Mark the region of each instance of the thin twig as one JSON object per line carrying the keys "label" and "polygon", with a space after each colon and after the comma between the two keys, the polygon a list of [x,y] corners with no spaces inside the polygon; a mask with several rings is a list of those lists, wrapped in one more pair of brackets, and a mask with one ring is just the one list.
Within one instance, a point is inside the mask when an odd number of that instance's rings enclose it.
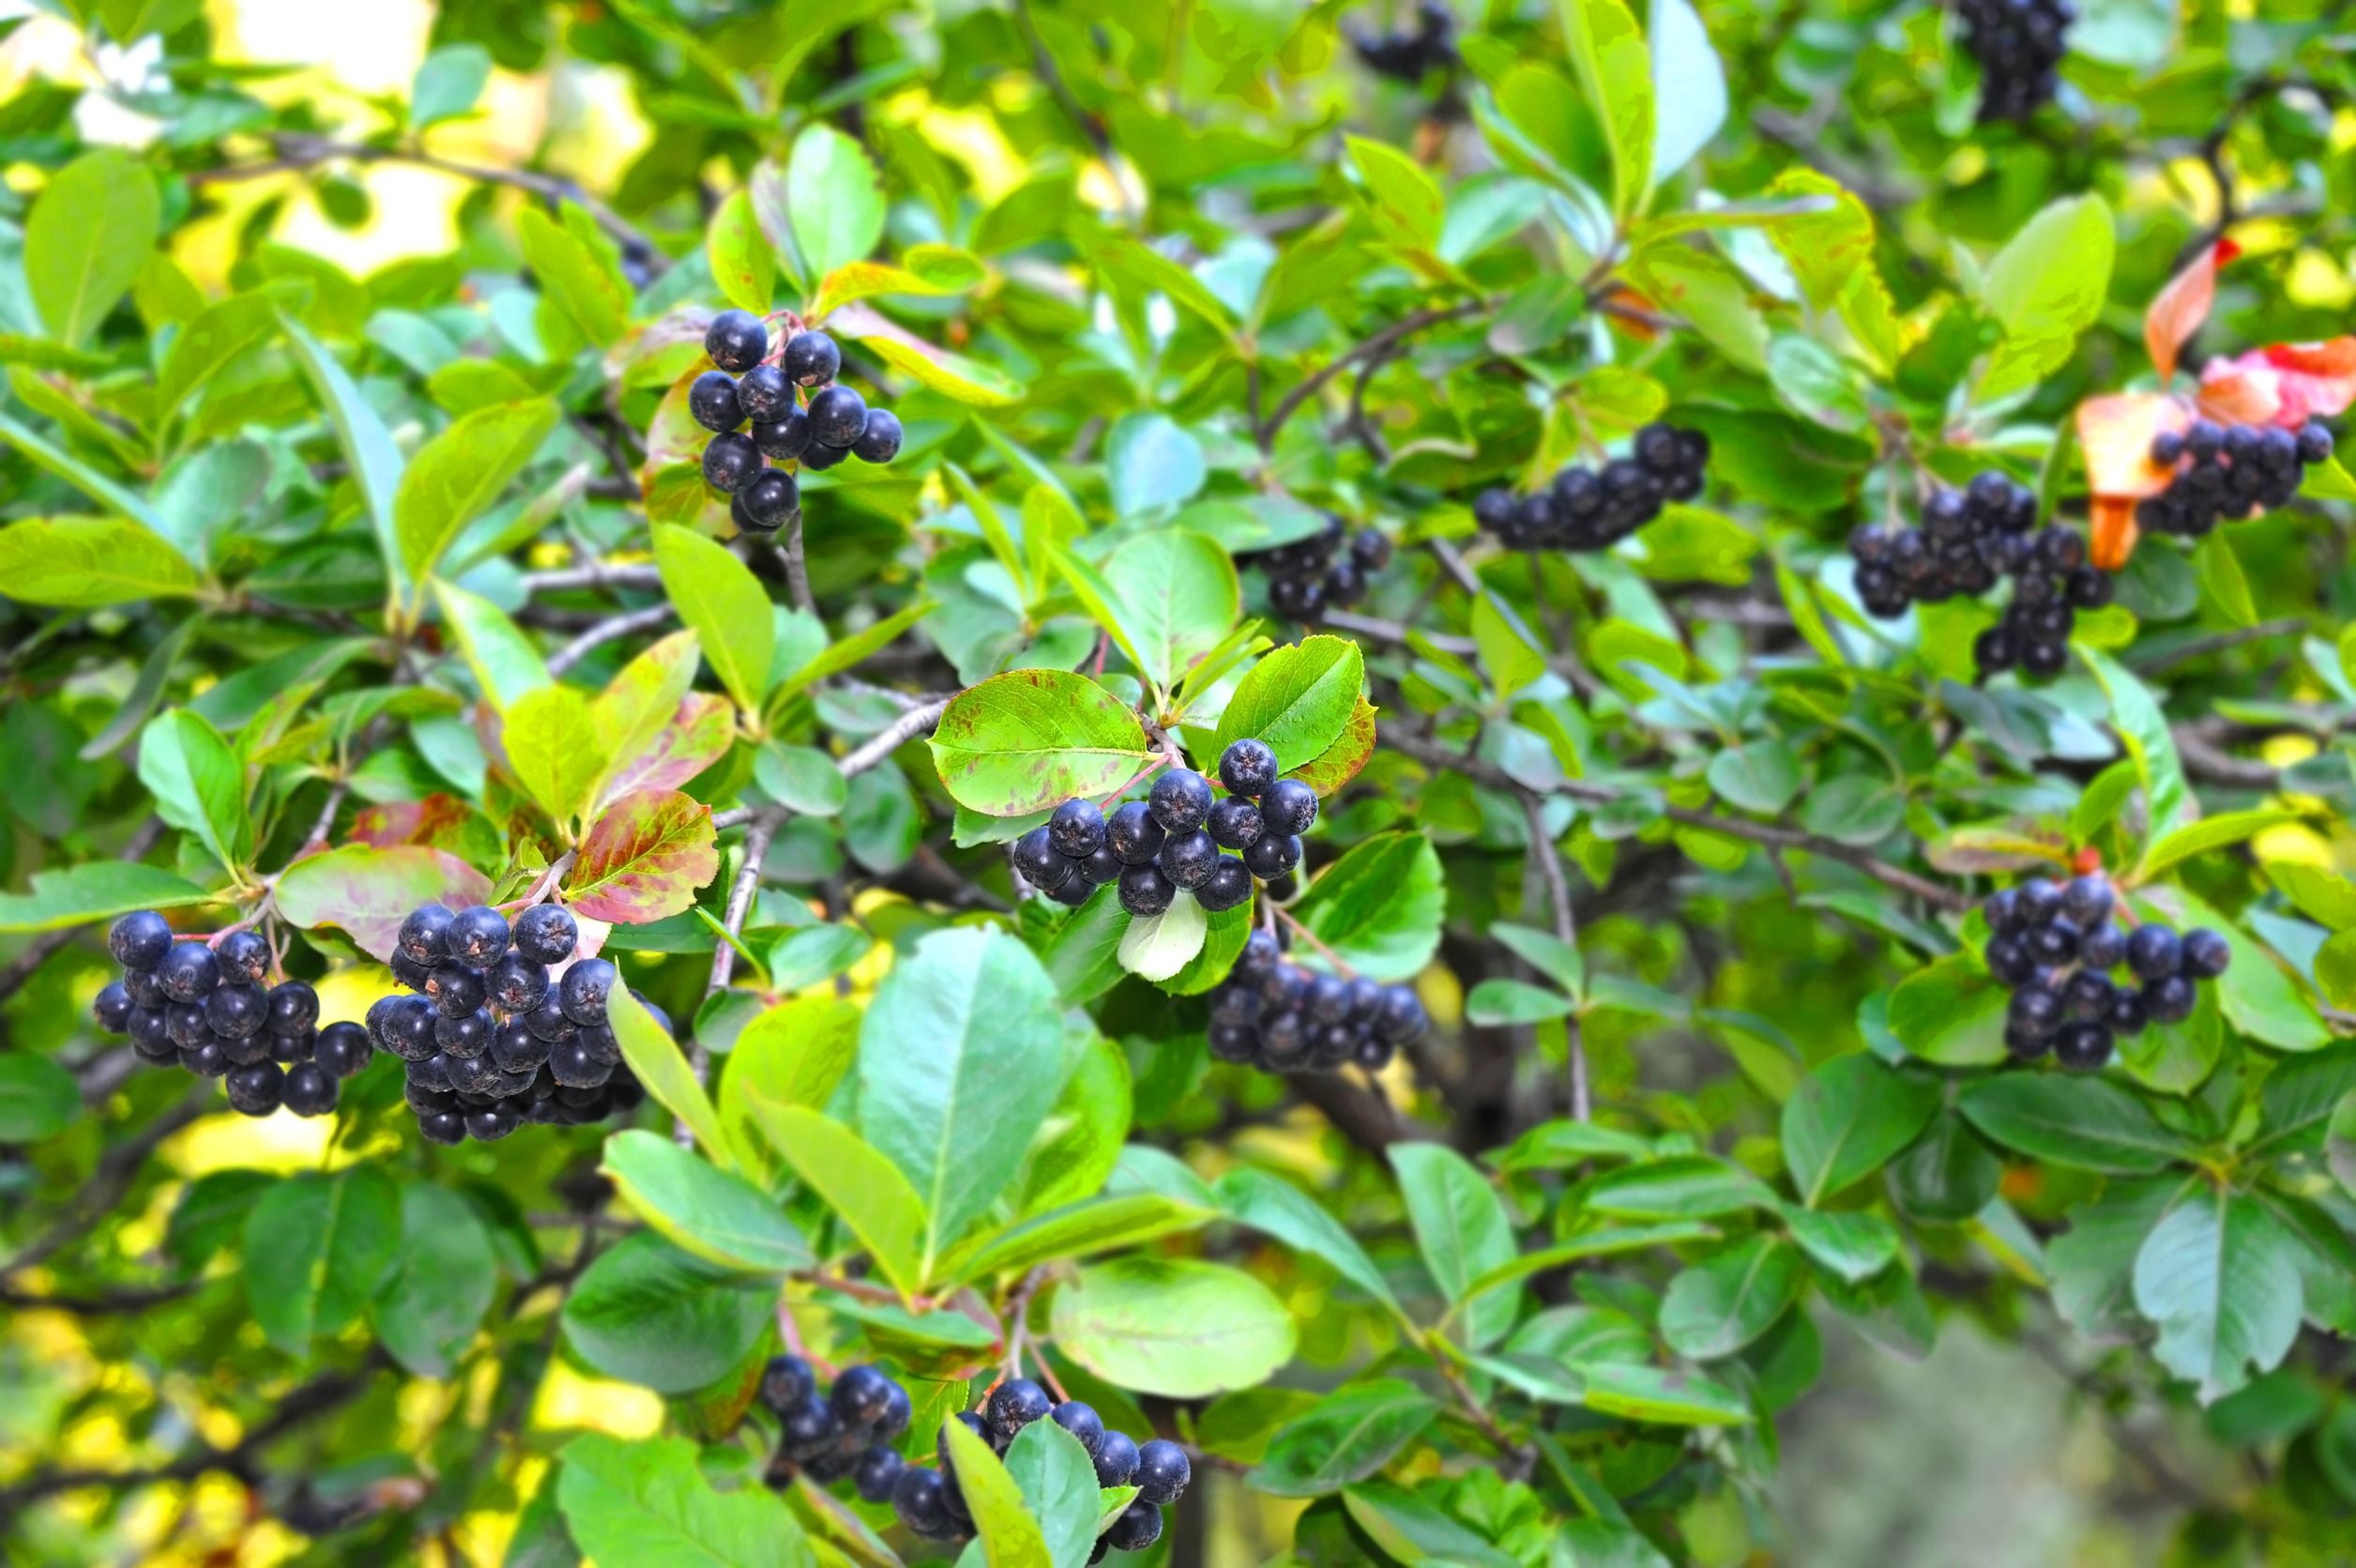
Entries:
{"label": "thin twig", "polygon": [[796,608],[803,613],[815,617],[817,612],[809,579],[805,558],[803,513],[797,508],[787,526],[782,549],[791,597]]}
{"label": "thin twig", "polygon": [[1482,596],[1485,589],[1478,575],[1448,540],[1434,537],[1424,542],[1449,574],[1464,591],[1476,597]]}
{"label": "thin twig", "polygon": [[[1322,620],[1327,627],[1365,636],[1403,647],[1407,645],[1410,629],[1401,623],[1345,611],[1329,610],[1322,613]],[[1465,657],[1476,657],[1479,652],[1479,646],[1472,638],[1451,633],[1425,632],[1415,628],[1416,639],[1437,650]]]}
{"label": "thin twig", "polygon": [[876,767],[909,740],[932,733],[949,704],[949,698],[909,711],[886,729],[841,759],[837,769],[847,779]]}
{"label": "thin twig", "polygon": [[560,677],[595,649],[607,643],[666,624],[677,615],[676,607],[666,601],[650,607],[612,617],[586,629],[547,659],[545,666],[550,677]]}
{"label": "thin twig", "polygon": [[[1553,914],[1554,933],[1558,939],[1575,948],[1577,941],[1576,918],[1572,893],[1558,848],[1544,824],[1543,796],[1526,789],[1521,792],[1532,853],[1546,885]],[[1575,1009],[1564,1017],[1571,1106],[1573,1119],[1584,1122],[1591,1119],[1590,1088],[1580,1017]]]}
{"label": "thin twig", "polygon": [[1077,99],[1047,47],[1025,0],[1015,0],[1011,9],[1018,27],[1023,33],[1032,56],[1034,73],[1102,158],[1109,164],[1115,152],[1108,130],[1100,117],[1088,112]]}
{"label": "thin twig", "polygon": [[[753,815],[742,845],[742,860],[728,897],[722,922],[730,938],[739,937],[758,890],[764,860],[776,832],[789,814],[783,808],[767,808]],[[725,990],[732,979],[737,953],[734,940],[722,940],[716,946],[707,983],[707,997]],[[700,1083],[707,1077],[710,1064],[708,1048],[698,1030],[689,1054],[692,1069]],[[692,1132],[682,1118],[676,1131],[683,1147],[692,1145]]]}
{"label": "thin twig", "polygon": [[1486,300],[1473,300],[1448,307],[1429,309],[1410,314],[1343,351],[1287,392],[1254,433],[1255,440],[1262,452],[1271,451],[1276,435],[1294,412],[1338,374],[1370,355],[1381,355],[1406,337],[1436,326],[1472,315],[1487,308]]}
{"label": "thin twig", "polygon": [[659,569],[652,565],[613,565],[594,560],[585,565],[521,574],[521,585],[527,595],[599,587],[635,589],[660,589],[662,585]]}
{"label": "thin twig", "polygon": [[2310,623],[2304,617],[2284,617],[2196,638],[2136,659],[2131,656],[2126,662],[2139,673],[2151,673],[2254,641],[2292,634],[2305,631]]}

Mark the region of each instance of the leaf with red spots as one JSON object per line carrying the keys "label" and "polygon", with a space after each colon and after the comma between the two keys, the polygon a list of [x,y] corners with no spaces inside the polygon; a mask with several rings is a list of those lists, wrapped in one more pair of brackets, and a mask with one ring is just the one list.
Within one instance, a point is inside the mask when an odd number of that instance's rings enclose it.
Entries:
{"label": "leaf with red spots", "polygon": [[615,801],[589,825],[565,889],[565,901],[579,915],[614,923],[641,924],[681,912],[693,904],[695,892],[713,879],[720,866],[709,806],[673,789],[645,789]]}
{"label": "leaf with red spots", "polygon": [[1134,712],[1113,693],[1084,676],[1048,668],[1008,672],[970,688],[950,703],[930,743],[943,785],[960,805],[990,815],[1013,816],[1047,809],[1072,798],[1108,796],[1138,774],[1154,755]]}
{"label": "leaf with red spots", "polygon": [[1374,754],[1376,738],[1376,708],[1360,694],[1340,736],[1317,756],[1288,774],[1309,784],[1322,798],[1330,797],[1358,774]]}
{"label": "leaf with red spots", "polygon": [[278,912],[293,924],[309,929],[339,927],[361,949],[380,960],[389,960],[400,923],[418,906],[436,901],[457,909],[486,901],[493,884],[484,874],[445,850],[412,845],[388,847],[357,843],[299,860],[284,871],[274,892]]}
{"label": "leaf with red spots", "polygon": [[680,701],[673,717],[636,754],[619,761],[603,787],[600,803],[610,804],[634,793],[649,790],[676,790],[725,756],[736,738],[735,711],[728,700],[714,693],[692,693]]}
{"label": "leaf with red spots", "polygon": [[447,846],[470,814],[468,806],[450,795],[436,792],[420,801],[390,801],[366,807],[357,814],[346,841],[381,848],[416,845]]}
{"label": "leaf with red spots", "polygon": [[2206,250],[2165,286],[2147,311],[2145,327],[2146,344],[2155,370],[2164,382],[2173,374],[2179,352],[2206,320],[2212,307],[2217,271],[2240,254],[2240,247],[2229,239],[2222,239]]}

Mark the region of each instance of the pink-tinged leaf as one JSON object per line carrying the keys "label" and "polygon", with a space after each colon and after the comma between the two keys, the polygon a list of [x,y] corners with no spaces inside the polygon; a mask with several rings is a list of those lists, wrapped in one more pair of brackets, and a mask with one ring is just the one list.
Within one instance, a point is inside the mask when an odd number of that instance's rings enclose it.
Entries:
{"label": "pink-tinged leaf", "polygon": [[2181,349],[2205,322],[2213,306],[2216,277],[2219,269],[2241,254],[2241,248],[2230,239],[2221,239],[2205,251],[2165,286],[2147,311],[2145,328],[2148,352],[2163,383],[2172,376]]}
{"label": "pink-tinged leaf", "polygon": [[616,766],[602,793],[600,804],[612,804],[631,794],[650,790],[676,790],[725,756],[736,737],[735,710],[728,700],[714,693],[692,693],[681,700],[674,717],[644,748]]}
{"label": "pink-tinged leaf", "polygon": [[575,914],[615,923],[646,923],[685,910],[719,872],[719,857],[708,806],[675,790],[650,788],[619,799],[592,822],[582,843],[563,896]]}
{"label": "pink-tinged leaf", "polygon": [[282,873],[274,893],[278,912],[293,924],[309,929],[333,926],[344,932],[358,947],[380,960],[389,960],[400,923],[418,906],[436,901],[457,909],[486,901],[493,888],[489,877],[450,852],[420,845],[383,847],[359,843],[298,860]]}
{"label": "pink-tinged leaf", "polygon": [[713,434],[695,421],[688,404],[689,390],[696,377],[714,367],[701,356],[669,388],[658,408],[646,434],[646,454],[639,474],[642,495],[655,519],[698,527],[708,533],[723,532],[729,516],[726,502],[702,481],[701,458]]}
{"label": "pink-tinged leaf", "polygon": [[2190,422],[2191,415],[2179,400],[2158,394],[2112,394],[2086,400],[2076,410],[2076,424],[2090,490],[2097,495],[2140,498],[2163,492],[2173,480],[2173,469],[2152,462],[2151,441],[2163,432],[2181,431]]}
{"label": "pink-tinged leaf", "polygon": [[348,842],[382,848],[414,845],[433,845],[446,842],[464,824],[470,814],[468,806],[450,795],[436,792],[420,801],[390,801],[366,807],[357,814],[346,837]]}
{"label": "pink-tinged leaf", "polygon": [[2339,415],[2356,402],[2356,336],[2345,336],[2323,343],[2272,345],[2230,359],[2212,359],[2203,370],[2199,398],[2203,410],[2216,418],[2248,423],[2270,422],[2293,431],[2312,419]]}

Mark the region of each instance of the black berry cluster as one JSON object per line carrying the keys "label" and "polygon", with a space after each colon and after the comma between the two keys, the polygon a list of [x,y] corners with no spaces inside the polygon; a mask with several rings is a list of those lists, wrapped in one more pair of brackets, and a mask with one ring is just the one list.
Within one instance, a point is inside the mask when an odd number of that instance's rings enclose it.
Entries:
{"label": "black berry cluster", "polygon": [[368,1010],[367,1033],[377,1048],[405,1062],[404,1097],[427,1140],[444,1145],[501,1139],[524,1124],[582,1125],[635,1108],[646,1097],[608,1024],[606,1006],[620,978],[610,961],[579,958],[555,977],[551,967],[574,959],[579,932],[570,912],[554,903],[528,906],[513,921],[487,905],[454,912],[438,903],[413,910],[400,926],[390,967],[408,993],[384,996]]}
{"label": "black berry cluster", "polygon": [[1238,555],[1239,566],[1257,566],[1269,579],[1269,603],[1278,613],[1304,622],[1314,622],[1328,611],[1350,608],[1361,597],[1371,577],[1390,564],[1392,549],[1390,538],[1371,527],[1350,532],[1342,517],[1329,513],[1325,526],[1315,535],[1268,549]]}
{"label": "black berry cluster", "polygon": [[1337,1070],[1352,1063],[1375,1072],[1389,1064],[1396,1049],[1421,1037],[1429,1023],[1416,992],[1405,984],[1382,985],[1362,977],[1348,979],[1308,971],[1284,960],[1277,937],[1265,930],[1253,932],[1228,978],[1208,996],[1212,1009],[1208,1045],[1218,1059],[1274,1073]]}
{"label": "black berry cluster", "polygon": [[2246,518],[2258,510],[2277,509],[2294,498],[2303,484],[2304,469],[2329,461],[2334,447],[2331,432],[2319,422],[2308,421],[2293,431],[2269,424],[2227,424],[2196,418],[2181,432],[2166,432],[2155,437],[2150,451],[2153,464],[2175,470],[2167,489],[2137,503],[2136,518],[2141,531],[2197,538],[2209,533],[2220,520]]}
{"label": "black berry cluster", "polygon": [[836,382],[841,350],[826,333],[807,330],[780,340],[773,348],[762,319],[737,309],[717,315],[707,333],[706,350],[719,369],[703,373],[690,388],[690,409],[698,423],[715,433],[702,455],[706,482],[731,496],[731,516],[741,531],[773,533],[798,519],[800,496],[795,475],[768,464],[795,461],[803,471],[824,470],[854,455],[871,464],[889,463],[901,450],[904,434],[900,419],[888,410],[869,407],[858,390]]}
{"label": "black berry cluster", "polygon": [[109,949],[124,972],[99,990],[93,1006],[94,1021],[108,1032],[129,1036],[137,1057],[153,1066],[182,1066],[201,1076],[221,1078],[232,1108],[247,1116],[266,1117],[282,1106],[301,1116],[316,1118],[335,1110],[341,1079],[359,1071],[370,1059],[365,1033],[349,1022],[317,1028],[320,1001],[312,986],[297,979],[262,985],[275,962],[268,942],[251,930],[235,930],[208,939],[175,936],[163,916],[144,909],[120,918],[109,932]]}
{"label": "black berry cluster", "polygon": [[770,1484],[783,1487],[800,1470],[824,1486],[851,1479],[862,1499],[878,1504],[890,1501],[906,1467],[895,1444],[912,1421],[912,1403],[902,1386],[873,1365],[855,1365],[843,1370],[823,1393],[810,1362],[787,1353],[770,1359],[764,1370],[757,1396],[779,1423],[778,1448],[769,1473]]}
{"label": "black berry cluster", "polygon": [[[2050,1053],[2065,1068],[2092,1072],[2108,1062],[2116,1039],[2138,1034],[2150,1024],[2174,1024],[2190,1016],[2197,1004],[2196,982],[2221,976],[2231,958],[2228,942],[2213,930],[2195,929],[2181,934],[2148,921],[2124,929],[2115,921],[2117,899],[2108,878],[2097,871],[2060,884],[2042,876],[1993,894],[1982,906],[1990,933],[1984,954],[1991,975],[2010,991],[2005,1043],[2014,1056],[2028,1061]],[[2112,973],[2123,966],[2141,985],[2115,981]]]}
{"label": "black berry cluster", "polygon": [[1636,432],[1629,457],[1608,459],[1598,467],[1576,464],[1562,468],[1547,487],[1523,495],[1502,487],[1487,489],[1477,497],[1474,509],[1477,524],[1509,549],[1604,552],[1656,518],[1664,503],[1694,499],[1704,490],[1710,445],[1705,433],[1655,421]]}
{"label": "black berry cluster", "polygon": [[[1002,1455],[1024,1428],[1041,1419],[1051,1420],[1079,1440],[1092,1458],[1101,1488],[1136,1485],[1138,1495],[1098,1540],[1089,1561],[1099,1561],[1108,1550],[1137,1551],[1151,1546],[1163,1535],[1164,1509],[1178,1500],[1191,1480],[1191,1465],[1183,1449],[1168,1440],[1151,1439],[1141,1444],[1120,1433],[1108,1431],[1097,1411],[1077,1401],[1056,1404],[1037,1382],[1017,1377],[998,1384],[980,1413],[965,1412],[953,1417]],[[972,1520],[957,1481],[945,1429],[937,1445],[938,1469],[910,1467],[900,1471],[890,1499],[900,1521],[920,1538],[956,1541],[973,1535]]]}
{"label": "black berry cluster", "polygon": [[2069,0],[1957,0],[1957,13],[1963,24],[1963,43],[1979,64],[1983,80],[1979,119],[1984,123],[2026,119],[2054,98],[2058,83],[2058,68],[2066,51],[2066,31],[2078,13]]}
{"label": "black berry cluster", "polygon": [[1301,858],[1300,835],[1315,821],[1319,803],[1315,790],[1299,780],[1279,778],[1276,754],[1264,741],[1245,738],[1225,748],[1218,770],[1228,794],[1216,798],[1208,781],[1192,769],[1170,768],[1156,779],[1146,800],[1125,802],[1108,815],[1088,799],[1075,799],[1058,806],[1048,823],[1025,834],[1013,846],[1013,860],[1026,880],[1055,901],[1078,908],[1102,886],[1117,883],[1119,904],[1130,915],[1146,919],[1167,911],[1179,889],[1191,890],[1207,913],[1236,908],[1251,899],[1255,879],[1273,880],[1290,873]]}
{"label": "black berry cluster", "polygon": [[2037,530],[2035,493],[1995,470],[1979,473],[1964,490],[1939,486],[1923,502],[1921,527],[1859,526],[1848,540],[1859,596],[1868,613],[1886,619],[1902,616],[1910,604],[1979,597],[2011,578],[2011,600],[1999,625],[1981,633],[1973,646],[1977,666],[1983,677],[2014,668],[2036,679],[2050,678],[2064,670],[2076,611],[2109,604],[2115,591],[2112,577],[2089,564],[2085,540],[2074,531],[2057,525]]}
{"label": "black berry cluster", "polygon": [[1454,19],[1442,0],[1421,0],[1416,8],[1414,31],[1392,30],[1376,36],[1349,29],[1349,41],[1361,61],[1376,74],[1419,84],[1429,71],[1452,69],[1460,62],[1454,40]]}

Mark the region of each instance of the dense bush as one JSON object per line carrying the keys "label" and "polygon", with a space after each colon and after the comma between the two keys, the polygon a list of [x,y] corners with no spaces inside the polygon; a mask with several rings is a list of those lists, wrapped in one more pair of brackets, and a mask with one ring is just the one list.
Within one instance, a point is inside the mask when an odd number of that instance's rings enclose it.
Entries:
{"label": "dense bush", "polygon": [[[194,0],[42,0],[16,57],[45,62],[0,108],[0,580],[8,855],[0,908],[0,1544],[9,1560],[889,1565],[971,1549],[996,1568],[1144,1560],[1628,1566],[1774,1558],[1780,1420],[1808,1400],[1834,1335],[1919,1359],[1961,1320],[2060,1363],[2169,1492],[2175,1563],[2327,1562],[2356,1547],[2356,1423],[2339,1336],[2356,1329],[2356,750],[2348,469],[2356,57],[2342,10],[2294,0],[1763,7],[1721,0],[1368,8],[799,5],[735,0],[448,0],[408,94],[363,97],[233,59]],[[556,129],[529,158],[480,150],[490,103],[549,84],[646,122],[619,167]],[[456,249],[424,255],[375,208],[391,170],[458,188]],[[307,224],[366,232],[405,256],[358,277],[288,238]],[[2199,1434],[2211,1460],[2177,1474],[2151,1433]]]}

